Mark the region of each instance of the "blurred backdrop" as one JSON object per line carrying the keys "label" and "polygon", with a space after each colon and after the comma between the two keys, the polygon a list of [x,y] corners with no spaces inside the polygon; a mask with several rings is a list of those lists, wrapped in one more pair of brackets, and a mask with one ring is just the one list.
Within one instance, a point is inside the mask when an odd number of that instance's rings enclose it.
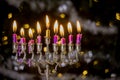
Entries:
{"label": "blurred backdrop", "polygon": [[[0,72],[1,80],[26,80],[24,76],[28,78],[28,80],[33,80],[40,79],[37,70],[34,68],[29,68],[26,66],[24,66],[24,70],[20,69],[15,69],[14,63],[11,56],[15,54],[12,54],[12,26],[13,20],[17,20],[18,28],[17,32],[19,35],[19,31],[21,27],[24,27],[26,31],[27,31],[29,27],[33,28],[33,31],[36,32],[35,29],[36,22],[39,21],[41,24],[43,30],[45,30],[46,29],[45,24],[45,16],[47,13],[50,18],[51,28],[50,26],[51,31],[51,35],[55,34],[52,31],[54,22],[57,18],[58,22],[63,25],[65,29],[65,38],[67,38],[68,34],[66,26],[68,21],[72,22],[73,30],[73,34],[76,34],[76,20],[79,20],[81,25],[82,30],[81,32],[83,35],[81,49],[81,55],[83,55],[78,63],[74,65],[65,67],[66,68],[60,68],[56,77],[55,76],[53,77],[57,79],[60,78],[60,80],[78,80],[82,79],[84,78],[80,75],[83,74],[87,72],[87,75],[86,80],[112,79],[110,78],[113,77],[119,77],[120,71],[119,73],[120,63],[120,36],[119,38],[120,32],[120,1],[116,0],[0,0]],[[41,35],[43,36],[45,35],[44,31],[42,31]],[[72,75],[70,79],[68,79],[69,75]],[[38,34],[34,33],[35,37]],[[27,37],[28,39],[28,35],[24,35]],[[19,40],[20,36],[18,36]],[[24,33],[27,34],[29,33]]]}

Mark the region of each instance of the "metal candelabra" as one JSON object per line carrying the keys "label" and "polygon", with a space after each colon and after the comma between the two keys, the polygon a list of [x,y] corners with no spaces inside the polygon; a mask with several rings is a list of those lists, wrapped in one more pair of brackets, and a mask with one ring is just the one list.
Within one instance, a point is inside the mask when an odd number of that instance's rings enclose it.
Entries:
{"label": "metal candelabra", "polygon": [[[44,51],[45,55],[43,54],[42,49],[43,46],[42,43],[38,43],[34,44],[34,43],[29,44],[28,42],[28,52],[26,51],[27,49],[27,45],[26,43],[22,43],[18,42],[13,43],[13,53],[16,53],[15,60],[17,62],[20,64],[26,64],[33,67],[37,67],[38,69],[38,71],[40,75],[44,75],[46,76],[46,80],[49,80],[49,75],[53,73],[53,72],[51,72],[50,68],[51,66],[49,65],[55,65],[54,69],[54,74],[57,70],[57,67],[65,67],[67,65],[71,65],[77,63],[79,61],[78,57],[79,51],[80,53],[81,46],[80,44],[76,44],[75,46],[75,50],[74,48],[74,44],[70,43],[68,45],[64,44],[60,44],[60,45],[53,43],[53,52],[50,52],[50,37],[45,37],[46,50],[45,53]],[[44,72],[42,72],[40,64],[41,65],[45,65],[45,69]],[[29,58],[27,58],[27,56],[28,54],[32,56]],[[35,58],[35,53],[38,57],[39,54],[39,57],[37,58]],[[22,54],[24,55],[22,57],[18,57]],[[66,48],[67,46],[68,50],[67,52]],[[35,50],[33,49],[36,49],[36,52],[34,52]],[[33,47],[36,46],[36,48]],[[60,51],[59,49],[60,47]]]}

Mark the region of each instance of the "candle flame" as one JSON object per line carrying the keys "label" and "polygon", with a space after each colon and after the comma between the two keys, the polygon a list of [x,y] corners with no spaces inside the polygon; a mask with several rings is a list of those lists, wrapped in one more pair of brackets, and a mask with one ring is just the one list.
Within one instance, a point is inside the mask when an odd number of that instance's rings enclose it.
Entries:
{"label": "candle flame", "polygon": [[41,29],[40,24],[37,20],[37,33],[40,34],[41,33]]}
{"label": "candle flame", "polygon": [[64,29],[62,25],[60,25],[60,34],[63,38],[64,34]]}
{"label": "candle flame", "polygon": [[77,19],[77,32],[80,33],[81,31],[81,26],[79,21]]}
{"label": "candle flame", "polygon": [[17,28],[17,24],[15,19],[13,22],[13,32],[16,32]]}
{"label": "candle flame", "polygon": [[57,33],[58,33],[58,21],[56,20],[54,24],[54,32]]}
{"label": "candle flame", "polygon": [[46,27],[49,28],[50,24],[48,15],[46,15]]}
{"label": "candle flame", "polygon": [[70,22],[69,21],[67,25],[68,29],[68,32],[71,33],[72,33],[72,26]]}
{"label": "candle flame", "polygon": [[33,38],[33,33],[31,27],[29,30],[29,34],[28,32],[30,38]]}
{"label": "candle flame", "polygon": [[21,36],[24,36],[24,28],[21,28],[20,32]]}

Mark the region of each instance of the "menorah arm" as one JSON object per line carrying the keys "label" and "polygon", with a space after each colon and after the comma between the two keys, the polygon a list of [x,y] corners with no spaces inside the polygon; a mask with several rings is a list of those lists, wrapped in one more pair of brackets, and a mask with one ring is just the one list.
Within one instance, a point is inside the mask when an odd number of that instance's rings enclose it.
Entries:
{"label": "menorah arm", "polygon": [[56,65],[54,69],[55,69],[56,72],[59,65],[59,63],[56,63]]}
{"label": "menorah arm", "polygon": [[45,73],[42,73],[40,66],[38,64],[36,65],[38,69],[38,73],[41,75],[45,75]]}

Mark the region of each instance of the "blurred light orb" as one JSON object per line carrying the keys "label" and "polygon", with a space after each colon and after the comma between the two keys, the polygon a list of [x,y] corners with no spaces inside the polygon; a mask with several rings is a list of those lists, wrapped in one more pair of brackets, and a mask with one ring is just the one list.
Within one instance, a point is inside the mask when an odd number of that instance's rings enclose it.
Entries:
{"label": "blurred light orb", "polygon": [[85,69],[82,74],[85,75],[89,74],[88,73],[87,69],[86,71]]}
{"label": "blurred light orb", "polygon": [[11,19],[12,17],[12,13],[9,13],[8,15],[8,19]]}
{"label": "blurred light orb", "polygon": [[116,20],[120,20],[120,13],[116,13]]}
{"label": "blurred light orb", "polygon": [[100,21],[97,21],[96,24],[96,26],[100,26]]}
{"label": "blurred light orb", "polygon": [[61,13],[60,16],[60,18],[65,18],[66,15],[63,13]]}
{"label": "blurred light orb", "polygon": [[84,60],[88,63],[90,63],[93,57],[93,55],[92,51],[88,51],[85,55],[84,53]]}
{"label": "blurred light orb", "polygon": [[66,4],[63,4],[59,6],[58,11],[61,12],[66,12],[68,8]]}
{"label": "blurred light orb", "polygon": [[86,52],[82,51],[81,50],[80,55],[84,55],[85,53]]}
{"label": "blurred light orb", "polygon": [[43,50],[45,53],[47,51],[47,47],[44,47]]}
{"label": "blurred light orb", "polygon": [[56,73],[56,70],[54,69],[53,68],[52,73]]}
{"label": "blurred light orb", "polygon": [[14,68],[15,71],[18,71],[18,67],[16,65]]}
{"label": "blurred light orb", "polygon": [[8,38],[9,37],[5,36],[2,38],[2,41],[6,41]]}
{"label": "blurred light orb", "polygon": [[108,73],[109,71],[109,69],[105,69],[105,73]]}
{"label": "blurred light orb", "polygon": [[58,73],[57,77],[58,76],[60,78],[63,76],[62,73]]}
{"label": "blurred light orb", "polygon": [[113,73],[110,75],[112,79],[113,78],[117,76],[115,75],[117,74]]}
{"label": "blurred light orb", "polygon": [[96,59],[93,63],[93,65],[97,65],[98,63],[98,61]]}
{"label": "blurred light orb", "polygon": [[30,27],[29,24],[24,24],[24,28],[27,29]]}

